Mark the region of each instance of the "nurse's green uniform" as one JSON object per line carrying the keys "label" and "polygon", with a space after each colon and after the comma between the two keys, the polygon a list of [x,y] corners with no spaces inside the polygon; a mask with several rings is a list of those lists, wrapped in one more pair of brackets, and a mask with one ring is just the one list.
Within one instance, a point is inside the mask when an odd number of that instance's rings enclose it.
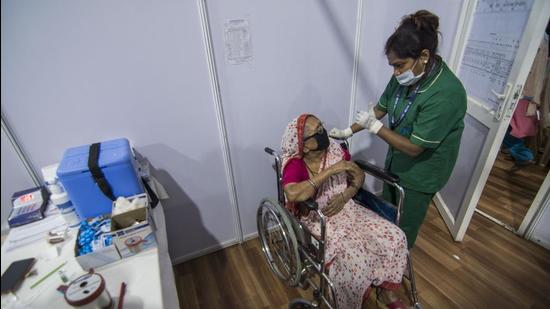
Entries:
{"label": "nurse's green uniform", "polygon": [[[402,121],[392,130],[408,139],[413,143],[425,149],[421,154],[413,158],[390,146],[385,163],[386,168],[400,177],[400,183],[405,189],[404,211],[401,218],[400,225],[407,237],[409,249],[413,247],[420,227],[425,217],[429,204],[435,193],[439,191],[448,181],[456,161],[464,126],[463,122],[467,106],[467,98],[464,88],[459,80],[438,56],[435,65],[426,78],[421,81],[415,99],[413,89],[416,85],[412,87],[401,86],[394,77],[392,77],[378,103],[377,108],[387,113],[390,123],[401,118],[411,98],[413,100]],[[398,196],[397,192],[391,187],[384,185],[383,198],[390,202],[395,203]]]}

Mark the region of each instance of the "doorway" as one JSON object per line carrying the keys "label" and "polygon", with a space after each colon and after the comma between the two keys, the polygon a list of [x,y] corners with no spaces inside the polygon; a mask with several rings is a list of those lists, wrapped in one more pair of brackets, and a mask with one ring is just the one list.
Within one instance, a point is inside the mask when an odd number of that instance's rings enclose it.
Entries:
{"label": "doorway", "polygon": [[548,111],[550,103],[550,80],[548,74],[550,70],[548,37],[550,30],[550,22],[546,28],[546,34],[539,47],[534,61],[531,67],[524,89],[505,136],[479,200],[476,210],[477,213],[495,222],[509,230],[517,233],[525,218],[550,169],[549,165],[550,139],[550,115]]}
{"label": "doorway", "polygon": [[476,212],[481,215],[495,222],[509,230],[517,232],[532,204],[532,203],[549,171],[549,167],[536,164],[531,164],[524,166],[518,168],[510,155],[501,151],[497,156],[477,206]]}
{"label": "doorway", "polygon": [[512,1],[504,0],[479,1],[464,1],[461,17],[462,22],[455,39],[455,51],[450,62],[466,89],[468,106],[464,121],[465,125],[457,160],[453,173],[445,187],[435,195],[434,201],[454,240],[462,241],[478,203],[499,151],[503,139],[506,134],[517,104],[523,95],[523,89],[539,47],[550,16],[550,1],[540,0]]}

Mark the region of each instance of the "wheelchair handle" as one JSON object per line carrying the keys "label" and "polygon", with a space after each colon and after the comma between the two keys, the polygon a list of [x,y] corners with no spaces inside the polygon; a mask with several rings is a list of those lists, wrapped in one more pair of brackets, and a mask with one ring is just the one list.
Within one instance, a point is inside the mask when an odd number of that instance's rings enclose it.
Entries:
{"label": "wheelchair handle", "polygon": [[285,204],[285,200],[284,193],[282,185],[282,178],[281,163],[281,159],[279,155],[278,155],[276,151],[268,147],[265,147],[264,150],[267,153],[273,156],[275,161],[276,174],[277,180],[278,198],[279,204],[280,202],[282,206],[283,205]]}
{"label": "wheelchair handle", "polygon": [[268,147],[265,147],[264,150],[265,152],[271,155],[276,155],[276,152],[272,149]]}
{"label": "wheelchair handle", "polygon": [[396,188],[399,194],[399,199],[397,205],[397,210],[396,219],[394,223],[399,226],[400,220],[403,207],[404,199],[405,195],[403,187],[399,185],[399,176],[396,175],[384,169],[370,163],[366,161],[360,160],[356,160],[355,162],[361,169],[375,177],[383,180],[383,181]]}
{"label": "wheelchair handle", "polygon": [[300,203],[304,204],[308,209],[308,210],[312,211],[316,211],[318,208],[318,203],[315,201],[311,199],[310,199]]}
{"label": "wheelchair handle", "polygon": [[396,175],[386,170],[372,164],[366,161],[360,160],[356,160],[355,162],[361,169],[374,176],[375,177],[380,178],[386,182],[395,184],[399,183],[399,176]]}

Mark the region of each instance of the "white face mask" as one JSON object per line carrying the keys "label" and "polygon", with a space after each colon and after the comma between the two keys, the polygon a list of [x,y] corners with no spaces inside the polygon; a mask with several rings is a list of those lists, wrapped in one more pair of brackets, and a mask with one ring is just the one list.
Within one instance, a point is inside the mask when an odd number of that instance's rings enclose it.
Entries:
{"label": "white face mask", "polygon": [[406,71],[397,76],[396,77],[396,78],[399,83],[400,84],[404,86],[410,86],[414,84],[420,80],[424,74],[424,72],[423,72],[416,76],[415,75],[412,70],[415,66],[418,61],[417,59],[413,65],[411,69],[409,69]]}

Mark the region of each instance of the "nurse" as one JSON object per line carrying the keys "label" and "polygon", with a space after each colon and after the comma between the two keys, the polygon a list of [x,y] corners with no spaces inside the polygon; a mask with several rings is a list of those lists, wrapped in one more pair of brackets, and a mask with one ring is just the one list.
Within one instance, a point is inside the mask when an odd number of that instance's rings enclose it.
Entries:
{"label": "nurse", "polygon": [[[437,53],[439,18],[427,10],[421,10],[413,14],[405,16],[396,30],[386,41],[385,50],[389,65],[393,67],[393,74],[377,104],[366,111],[359,111],[351,127],[341,130],[335,128],[330,131],[330,137],[343,139],[365,129],[370,133],[379,137],[390,145],[385,162],[385,168],[399,176],[401,184],[405,190],[404,211],[400,221],[400,228],[405,232],[409,248],[413,247],[430,202],[434,196],[448,181],[456,161],[464,126],[463,122],[467,105],[467,98],[463,85]],[[384,199],[395,204],[399,193],[392,187],[384,185],[383,194]],[[389,127],[384,126],[380,119],[387,115]]]}

